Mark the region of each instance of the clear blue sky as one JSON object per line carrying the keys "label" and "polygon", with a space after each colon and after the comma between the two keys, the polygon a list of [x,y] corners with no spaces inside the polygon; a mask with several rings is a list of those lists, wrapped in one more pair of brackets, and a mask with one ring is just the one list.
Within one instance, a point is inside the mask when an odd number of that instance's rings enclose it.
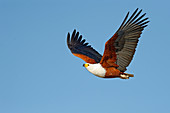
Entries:
{"label": "clear blue sky", "polygon": [[[0,113],[170,113],[170,75],[169,71],[170,55],[170,39],[169,35],[170,29],[170,9],[168,0],[161,0],[157,1],[153,0],[107,0],[103,1],[95,0],[66,0],[1,0],[0,3]],[[128,80],[114,79],[102,79],[95,76],[88,72],[82,65],[84,61],[72,55],[66,45],[66,38],[67,32],[71,32],[76,28],[92,46],[102,54],[103,54],[104,44],[115,32],[117,30],[128,11],[133,12],[137,7],[143,9],[143,12],[146,12],[151,21],[148,26],[144,31],[138,45],[136,53],[133,60],[129,66],[127,72],[135,74],[135,77]]]}

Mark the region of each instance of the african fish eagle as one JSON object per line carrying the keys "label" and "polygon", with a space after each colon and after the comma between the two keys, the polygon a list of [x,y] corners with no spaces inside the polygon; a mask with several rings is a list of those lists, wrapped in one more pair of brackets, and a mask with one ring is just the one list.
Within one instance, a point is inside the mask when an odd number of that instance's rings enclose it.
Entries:
{"label": "african fish eagle", "polygon": [[100,54],[87,43],[85,43],[86,39],[82,39],[82,35],[81,34],[80,36],[78,31],[77,33],[75,29],[72,34],[70,40],[70,33],[68,33],[67,38],[67,44],[69,49],[71,50],[72,54],[82,59],[87,63],[83,64],[83,66],[90,72],[95,75],[102,78],[114,78],[129,79],[129,77],[134,77],[134,75],[132,74],[123,73],[127,70],[126,68],[130,63],[134,55],[135,51],[139,38],[142,33],[142,32],[147,25],[148,21],[148,18],[144,18],[145,14],[147,13],[141,14],[142,10],[142,9],[138,11],[138,7],[128,19],[129,11],[127,14],[119,28],[116,32],[105,44],[105,48],[103,56]]}

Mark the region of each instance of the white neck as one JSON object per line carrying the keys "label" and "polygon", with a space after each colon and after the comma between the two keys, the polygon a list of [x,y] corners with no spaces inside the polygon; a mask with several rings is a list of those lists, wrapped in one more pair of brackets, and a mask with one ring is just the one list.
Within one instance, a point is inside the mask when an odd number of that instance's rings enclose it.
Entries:
{"label": "white neck", "polygon": [[98,64],[89,64],[89,66],[85,68],[88,70],[88,71],[95,75],[99,77],[105,77],[106,70],[102,67],[100,63],[96,63]]}

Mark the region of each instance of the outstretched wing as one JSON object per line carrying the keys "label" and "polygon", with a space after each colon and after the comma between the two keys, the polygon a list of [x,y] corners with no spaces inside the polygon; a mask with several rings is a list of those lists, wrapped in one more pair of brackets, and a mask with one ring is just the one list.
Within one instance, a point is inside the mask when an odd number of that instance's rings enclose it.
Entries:
{"label": "outstretched wing", "polygon": [[143,17],[147,14],[145,12],[143,15],[139,16],[141,14],[142,10],[138,11],[138,7],[127,21],[127,17],[128,19],[129,11],[127,14],[124,20],[119,28],[115,34],[107,41],[105,45],[105,50],[102,59],[100,63],[104,66],[113,66],[123,72],[126,71],[126,68],[130,63],[134,55],[136,46],[137,46],[138,40],[142,32],[147,25],[146,24],[150,21],[146,21],[149,19]]}
{"label": "outstretched wing", "polygon": [[70,38],[70,33],[68,33],[67,38],[67,43],[68,47],[71,51],[73,54],[74,55],[84,60],[85,62],[93,64],[95,63],[99,63],[102,57],[96,50],[91,47],[91,45],[87,45],[89,44],[84,42],[87,40],[83,39],[82,41],[82,35],[79,36],[79,32],[75,32],[77,31],[75,29],[72,34],[71,39]]}

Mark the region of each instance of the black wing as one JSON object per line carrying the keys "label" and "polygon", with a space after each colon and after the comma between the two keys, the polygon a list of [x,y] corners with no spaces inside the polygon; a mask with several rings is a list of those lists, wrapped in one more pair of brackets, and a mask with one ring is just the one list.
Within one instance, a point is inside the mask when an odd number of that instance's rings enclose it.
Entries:
{"label": "black wing", "polygon": [[87,45],[89,44],[84,42],[87,40],[83,39],[82,41],[82,35],[79,36],[79,32],[75,32],[77,31],[75,29],[72,34],[71,39],[70,38],[70,33],[68,33],[67,38],[67,43],[68,47],[71,51],[73,54],[74,55],[82,59],[88,63],[99,63],[102,57],[96,50],[91,47],[91,45]]}

